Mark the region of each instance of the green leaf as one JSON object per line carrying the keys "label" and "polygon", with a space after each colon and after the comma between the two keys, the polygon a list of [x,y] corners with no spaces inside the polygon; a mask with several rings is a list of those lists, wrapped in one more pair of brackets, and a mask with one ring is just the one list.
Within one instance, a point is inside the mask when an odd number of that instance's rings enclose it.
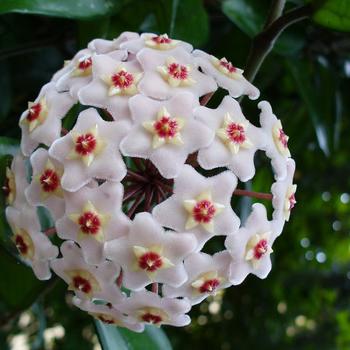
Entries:
{"label": "green leaf", "polygon": [[0,137],[0,156],[9,155],[14,155],[18,152],[19,148],[19,142],[18,140],[7,137]]}
{"label": "green leaf", "polygon": [[[239,29],[251,38],[252,38],[262,31],[267,17],[269,8],[266,1],[256,0],[225,0],[222,5],[222,11]],[[304,45],[305,37],[303,30],[288,31],[288,30],[278,38],[274,48],[275,52],[282,55],[291,55],[301,50]]]}
{"label": "green leaf", "polygon": [[0,3],[0,13],[14,12],[30,14],[39,14],[43,15],[79,19],[89,19],[95,17],[108,15],[117,12],[120,8],[127,0],[112,1],[106,0],[28,0],[2,0]]}
{"label": "green leaf", "polygon": [[[315,12],[313,16],[313,20],[317,23],[323,26],[333,29],[341,31],[350,31],[350,4],[349,0],[326,0],[319,9]],[[313,2],[317,5],[321,2],[319,0]]]}
{"label": "green leaf", "polygon": [[154,326],[146,326],[144,333],[136,333],[124,328],[118,328],[114,326],[105,324],[99,321],[95,321],[96,326],[100,342],[103,350],[116,350],[114,349],[123,350],[171,350],[172,347],[163,330]]}
{"label": "green leaf", "polygon": [[313,74],[308,71],[308,67],[302,62],[291,61],[287,61],[287,66],[295,80],[299,92],[305,104],[314,127],[318,143],[324,154],[328,156],[330,154],[329,147],[329,143],[327,131],[324,120],[324,116],[325,110],[323,109],[327,102],[324,98],[318,99],[317,88],[312,85],[309,78]]}

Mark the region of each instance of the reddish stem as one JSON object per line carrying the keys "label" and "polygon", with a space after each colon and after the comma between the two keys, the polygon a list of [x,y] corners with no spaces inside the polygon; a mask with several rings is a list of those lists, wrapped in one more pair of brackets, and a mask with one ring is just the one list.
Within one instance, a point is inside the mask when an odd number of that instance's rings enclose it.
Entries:
{"label": "reddish stem", "polygon": [[241,196],[246,196],[261,199],[272,200],[273,196],[272,194],[268,193],[263,193],[251,191],[249,191],[241,189],[236,189],[233,193],[234,195]]}
{"label": "reddish stem", "polygon": [[212,93],[209,93],[203,96],[200,101],[200,104],[203,106],[207,105],[207,104],[210,100],[214,94],[214,92],[210,92]]}
{"label": "reddish stem", "polygon": [[141,171],[145,170],[144,169],[144,161],[142,159],[138,158],[134,158],[132,159],[136,167]]}
{"label": "reddish stem", "polygon": [[50,236],[56,234],[57,232],[55,227],[50,227],[52,228],[49,228],[43,232],[45,235]]}
{"label": "reddish stem", "polygon": [[152,283],[151,288],[152,292],[158,294],[158,283]]}
{"label": "reddish stem", "polygon": [[119,275],[116,281],[118,287],[120,288],[122,287],[123,277],[123,271],[121,270]]}
{"label": "reddish stem", "polygon": [[127,215],[130,219],[142,201],[144,196],[144,192],[141,192],[135,199],[135,200],[132,206],[129,210],[127,214]]}
{"label": "reddish stem", "polygon": [[62,127],[61,130],[61,135],[63,136],[67,134],[68,134],[69,131],[66,129]]}
{"label": "reddish stem", "polygon": [[127,176],[130,178],[133,178],[138,181],[144,182],[148,182],[148,179],[140,174],[133,171],[132,170],[128,170],[127,172]]}
{"label": "reddish stem", "polygon": [[144,211],[149,212],[151,208],[152,204],[152,202],[154,194],[154,188],[148,187],[147,187],[145,195]]}
{"label": "reddish stem", "polygon": [[140,185],[136,185],[128,187],[124,194],[123,202],[128,200],[136,194],[143,189],[144,185],[142,184]]}

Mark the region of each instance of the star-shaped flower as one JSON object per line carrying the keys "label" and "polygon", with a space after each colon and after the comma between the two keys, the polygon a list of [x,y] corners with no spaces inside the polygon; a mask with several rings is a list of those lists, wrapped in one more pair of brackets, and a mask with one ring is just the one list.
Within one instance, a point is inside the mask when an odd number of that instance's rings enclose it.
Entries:
{"label": "star-shaped flower", "polygon": [[62,188],[68,191],[75,191],[88,183],[94,178],[115,181],[119,181],[125,176],[126,172],[125,165],[118,151],[120,141],[125,135],[129,127],[128,121],[108,122],[103,120],[94,108],[90,108],[80,113],[75,126],[67,135],[56,140],[49,150],[50,156],[60,162],[64,168],[64,173],[61,179]]}
{"label": "star-shaped flower", "polygon": [[28,206],[24,206],[19,210],[12,207],[7,207],[5,213],[13,233],[12,239],[23,259],[32,266],[34,272],[38,279],[43,280],[50,279],[51,275],[49,265],[49,261],[55,258],[58,254],[58,249],[50,241],[47,236],[40,232],[40,224],[36,213],[36,209]]}
{"label": "star-shaped flower", "polygon": [[75,101],[68,93],[64,92],[60,93],[56,91],[55,84],[56,83],[52,82],[47,84],[42,88],[38,97],[34,102],[29,102],[27,110],[21,115],[19,124],[22,130],[21,148],[22,152],[25,156],[29,156],[40,143],[50,146],[60,135],[61,129],[61,120],[75,103]]}
{"label": "star-shaped flower", "polygon": [[180,47],[171,51],[171,55],[166,52],[158,52],[148,48],[144,48],[137,54],[137,58],[145,72],[143,80],[139,83],[139,91],[143,94],[149,97],[161,100],[168,99],[181,91],[186,91],[190,92],[197,98],[211,92],[215,91],[217,88],[215,81],[210,77],[200,72],[195,64],[192,56],[182,48]]}
{"label": "star-shaped flower", "polygon": [[194,112],[195,118],[203,122],[216,133],[216,137],[208,147],[200,150],[198,154],[198,163],[205,169],[213,169],[219,167],[227,167],[233,171],[236,176],[242,181],[246,181],[252,178],[255,174],[254,159],[255,152],[263,147],[266,141],[262,130],[252,125],[244,116],[238,102],[229,96],[226,96],[215,110],[202,106],[195,109]]}
{"label": "star-shaped flower", "polygon": [[29,203],[36,206],[41,205],[47,208],[50,212],[55,220],[63,216],[65,207],[63,196],[63,191],[60,184],[60,180],[63,172],[61,165],[56,161],[49,157],[47,150],[39,147],[32,155],[30,159],[33,171],[32,182],[27,188],[25,192],[26,197]]}
{"label": "star-shaped flower", "polygon": [[123,155],[134,157],[149,158],[158,169],[162,176],[168,178],[172,178],[178,175],[189,154],[209,145],[215,134],[200,122],[193,119],[193,110],[197,103],[192,94],[184,92],[176,95],[168,101],[155,101],[142,95],[138,95],[130,99],[130,107],[134,124],[132,129],[121,143],[120,147]]}
{"label": "star-shaped flower", "polygon": [[165,283],[174,286],[178,286],[185,282],[187,278],[182,262],[185,257],[193,251],[196,246],[196,241],[193,235],[189,234],[183,234],[179,235],[170,231],[165,232],[155,219],[148,213],[140,213],[135,216],[128,235],[105,243],[105,254],[107,258],[115,262],[123,268],[123,282],[126,288],[134,290],[139,290],[153,282]]}
{"label": "star-shaped flower", "polygon": [[272,185],[271,190],[273,197],[272,204],[274,209],[273,218],[275,219],[279,219],[282,217],[284,220],[289,221],[291,211],[294,207],[296,203],[295,194],[298,185],[293,184],[293,180],[295,169],[295,163],[293,159],[287,159],[287,175],[284,180],[278,180]]}
{"label": "star-shaped flower", "polygon": [[64,241],[61,247],[62,258],[55,259],[51,263],[51,269],[68,284],[68,289],[73,291],[80,299],[95,299],[102,300],[106,302],[119,302],[124,300],[124,296],[117,286],[116,281],[121,269],[111,262],[105,261],[101,262],[98,266],[88,264],[84,259],[82,249],[77,246],[73,241]]}
{"label": "star-shaped flower", "polygon": [[196,236],[198,243],[197,250],[198,252],[210,238],[216,235],[226,235],[235,233],[238,229],[240,220],[231,208],[231,198],[234,190],[237,184],[237,178],[229,170],[212,177],[207,178],[199,174],[195,169],[186,164],[179,175],[174,181],[174,195],[169,198],[155,207],[152,214],[161,225],[175,230],[179,232],[191,232]]}
{"label": "star-shaped flower", "polygon": [[119,237],[127,233],[129,224],[129,219],[122,213],[121,208],[123,193],[123,186],[119,183],[106,182],[98,187],[89,188],[85,187],[76,192],[65,192],[64,196],[66,204],[66,211],[64,216],[56,222],[56,227],[59,237],[63,239],[70,239],[76,241],[82,247],[84,256],[87,262],[93,264],[97,264],[101,262],[103,258],[103,242]]}
{"label": "star-shaped flower", "polygon": [[213,256],[203,253],[194,253],[184,260],[184,265],[188,275],[188,279],[182,286],[175,288],[166,285],[162,287],[164,296],[173,298],[178,297],[184,297],[189,299],[193,305],[198,304],[210,295],[215,295],[216,292],[229,286],[228,275],[229,266],[231,262],[231,255],[226,251],[222,251]]}
{"label": "star-shaped flower", "polygon": [[278,220],[268,221],[265,206],[259,203],[253,205],[252,212],[246,221],[243,227],[241,227],[237,233],[229,235],[226,239],[225,245],[232,257],[232,262],[230,267],[229,280],[233,285],[237,285],[243,282],[243,281],[250,272],[260,278],[266,278],[271,269],[271,262],[270,255],[272,252],[272,246],[275,239],[282,231],[284,220]]}
{"label": "star-shaped flower", "polygon": [[287,174],[287,159],[291,156],[288,147],[288,137],[283,130],[281,123],[273,113],[271,106],[267,101],[262,101],[257,105],[261,109],[260,118],[260,123],[265,134],[266,144],[264,148],[267,156],[271,159],[271,163],[275,173],[275,178],[278,180],[283,180]]}
{"label": "star-shaped flower", "polygon": [[24,194],[25,190],[29,184],[28,184],[26,172],[26,166],[25,164],[27,159],[18,152],[13,159],[10,168],[6,167],[6,175],[5,182],[2,188],[5,195],[6,204],[10,205],[18,209],[28,205],[27,201]]}
{"label": "star-shaped flower", "polygon": [[189,316],[185,315],[191,308],[190,303],[185,299],[182,300],[169,298],[163,298],[156,294],[148,291],[140,291],[131,293],[130,297],[121,304],[117,306],[119,310],[128,316],[131,321],[151,324],[156,326],[167,325],[171,325],[181,327],[189,324],[190,320]]}
{"label": "star-shaped flower", "polygon": [[193,55],[195,59],[196,64],[200,66],[203,71],[214,78],[219,86],[227,90],[231,96],[235,98],[239,97],[243,95],[247,95],[250,99],[254,100],[258,98],[260,94],[259,90],[244,78],[243,74],[243,70],[235,67],[225,58],[219,59],[204,52],[200,50],[194,50]]}
{"label": "star-shaped flower", "polygon": [[193,49],[192,45],[182,41],[169,38],[167,34],[158,35],[151,33],[143,33],[140,37],[133,40],[130,40],[126,42],[121,44],[120,47],[127,50],[132,53],[135,54],[141,50],[142,48],[147,47],[152,49],[170,52],[174,49],[178,47],[182,48],[188,52],[191,52]]}
{"label": "star-shaped flower", "polygon": [[89,313],[91,316],[105,324],[110,325],[127,328],[135,332],[141,332],[143,329],[143,327],[140,322],[139,322],[134,319],[132,320],[114,307],[112,304],[97,304],[86,299],[80,299],[74,296],[73,300],[73,304],[83,310]]}
{"label": "star-shaped flower", "polygon": [[80,90],[78,95],[81,103],[105,109],[117,120],[130,117],[130,113],[128,103],[130,97],[138,93],[139,87],[139,82],[142,77],[142,70],[140,66],[136,61],[122,62],[106,55],[97,55],[92,58],[93,66],[93,81]]}

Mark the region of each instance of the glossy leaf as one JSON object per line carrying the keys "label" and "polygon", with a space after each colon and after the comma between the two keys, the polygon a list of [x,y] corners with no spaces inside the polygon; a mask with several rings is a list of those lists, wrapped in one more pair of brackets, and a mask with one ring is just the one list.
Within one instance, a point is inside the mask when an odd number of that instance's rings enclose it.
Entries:
{"label": "glossy leaf", "polygon": [[2,0],[0,3],[0,13],[14,12],[30,14],[36,14],[60,17],[82,19],[88,19],[93,17],[102,16],[114,13],[119,9],[121,5],[128,0],[118,1],[96,0],[77,0],[73,1],[69,0],[54,0],[49,1],[43,0]]}
{"label": "glossy leaf", "polygon": [[[323,26],[333,29],[341,31],[350,31],[350,2],[347,0],[326,0],[313,16],[313,20],[317,23]],[[313,1],[317,5],[320,1]]]}
{"label": "glossy leaf", "polygon": [[120,328],[110,325],[106,325],[99,321],[95,322],[99,338],[103,350],[112,350],[116,349],[121,350],[171,350],[172,348],[170,343],[163,330],[154,326],[146,326],[144,333],[136,333],[124,328]]}

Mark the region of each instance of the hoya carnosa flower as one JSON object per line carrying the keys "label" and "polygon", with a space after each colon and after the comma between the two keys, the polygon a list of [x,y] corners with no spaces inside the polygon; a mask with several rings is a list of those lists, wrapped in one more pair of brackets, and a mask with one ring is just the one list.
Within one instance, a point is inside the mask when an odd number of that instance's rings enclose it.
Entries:
{"label": "hoya carnosa flower", "polygon": [[207,74],[213,77],[221,88],[226,89],[232,97],[236,98],[247,94],[249,98],[253,100],[259,98],[260,94],[259,90],[253,85],[248,81],[247,81],[243,75],[243,70],[240,69],[234,66],[225,58],[219,59],[200,50],[195,50],[193,54],[196,64]]}
{"label": "hoya carnosa flower", "polygon": [[191,308],[191,304],[185,299],[176,299],[164,297],[162,299],[158,294],[143,290],[145,291],[132,292],[129,298],[126,299],[122,304],[118,305],[118,309],[129,317],[129,319],[135,322],[140,322],[143,324],[151,324],[158,327],[162,325],[170,325],[180,327],[188,325],[190,322],[190,317],[186,314]]}
{"label": "hoya carnosa flower", "polygon": [[22,207],[28,205],[24,194],[25,190],[29,184],[27,179],[26,166],[26,161],[29,161],[19,153],[14,156],[12,161],[11,166],[6,168],[6,174],[5,181],[2,188],[5,198],[6,204],[14,207],[20,210]]}
{"label": "hoya carnosa flower", "polygon": [[222,101],[219,107],[214,110],[203,106],[196,108],[194,112],[195,118],[203,122],[214,132],[216,136],[212,143],[206,148],[200,149],[198,153],[198,163],[205,169],[212,169],[225,166],[232,170],[235,175],[242,181],[246,181],[252,178],[255,174],[254,157],[256,151],[265,145],[265,139],[263,131],[250,123],[243,114],[238,102],[229,96],[226,96]]}
{"label": "hoya carnosa flower", "polygon": [[142,70],[137,61],[124,62],[116,60],[106,55],[97,55],[92,58],[93,66],[92,70],[93,74],[93,80],[86,86],[81,89],[78,94],[80,102],[86,105],[91,105],[105,109],[110,113],[115,120],[126,119],[130,118],[130,113],[128,103],[130,97],[138,93],[139,89],[139,82],[143,75]]}
{"label": "hoya carnosa flower", "polygon": [[228,251],[223,251],[211,256],[204,253],[194,253],[184,260],[184,265],[188,276],[188,280],[184,284],[177,288],[166,285],[163,286],[163,294],[167,297],[185,297],[190,301],[192,305],[198,304],[210,295],[215,295],[220,290],[229,287],[231,284],[228,279],[229,266],[231,262],[231,257]]}
{"label": "hoya carnosa flower", "polygon": [[189,154],[209,145],[214,137],[214,133],[202,123],[194,119],[193,114],[193,109],[199,104],[189,92],[184,92],[178,94],[169,100],[161,102],[153,100],[142,95],[138,95],[130,99],[130,108],[134,124],[132,128],[121,143],[120,148],[124,156],[138,157],[150,159],[164,178],[172,178],[178,175],[182,168]]}
{"label": "hoya carnosa flower", "polygon": [[74,296],[73,300],[73,304],[82,310],[88,312],[91,316],[105,324],[110,325],[127,328],[133,331],[137,332],[141,332],[144,328],[142,324],[138,320],[132,319],[126,316],[120,311],[114,307],[111,303],[103,304],[99,303],[95,303],[87,299],[80,299]]}
{"label": "hoya carnosa flower", "polygon": [[148,213],[139,213],[135,217],[131,225],[129,234],[118,239],[109,241],[105,243],[105,254],[107,258],[115,262],[123,268],[123,282],[126,287],[132,290],[139,290],[154,282],[165,283],[174,286],[178,286],[185,282],[187,277],[182,261],[187,256],[196,248],[196,241],[193,235],[189,234],[180,234],[169,231],[165,231],[157,221]]}
{"label": "hoya carnosa flower", "polygon": [[123,194],[123,186],[119,183],[112,183],[107,181],[98,187],[89,188],[85,187],[75,192],[65,192],[64,197],[66,204],[66,208],[65,215],[55,223],[59,238],[72,240],[78,243],[82,248],[82,252],[87,262],[93,264],[99,264],[103,259],[103,242],[122,236],[128,232],[129,220],[121,210]]}
{"label": "hoya carnosa flower", "polygon": [[279,219],[282,217],[284,220],[289,221],[291,211],[294,207],[296,203],[295,192],[296,194],[297,185],[293,184],[293,180],[295,169],[295,163],[293,159],[287,159],[287,175],[285,179],[276,181],[271,187],[271,191],[273,195],[272,204],[274,209],[273,216],[274,219]]}
{"label": "hoya carnosa flower", "polygon": [[192,45],[183,41],[177,40],[171,38],[166,34],[159,35],[151,33],[143,33],[140,37],[132,40],[129,40],[121,44],[119,48],[124,49],[134,54],[138,52],[143,48],[147,47],[156,50],[171,52],[174,48],[180,47],[187,51],[187,52],[191,52],[193,49]]}
{"label": "hoya carnosa flower", "polygon": [[252,211],[245,223],[235,234],[230,235],[226,238],[225,245],[232,257],[232,261],[230,267],[229,280],[233,285],[237,285],[243,282],[247,275],[251,273],[262,279],[266,278],[271,269],[271,260],[270,255],[273,251],[272,246],[276,238],[282,231],[284,220],[278,220],[268,221],[265,206],[259,203],[253,204]]}
{"label": "hoya carnosa flower", "polygon": [[62,257],[51,261],[51,269],[68,284],[68,289],[72,291],[81,299],[95,300],[95,299],[107,302],[115,301],[115,302],[124,300],[124,296],[117,286],[116,281],[121,269],[111,262],[105,261],[97,266],[89,264],[85,261],[82,253],[82,249],[77,246],[73,241],[66,241],[62,243],[60,250],[62,254]]}
{"label": "hoya carnosa flower", "polygon": [[186,91],[190,92],[197,98],[216,90],[217,86],[213,78],[200,72],[195,64],[192,56],[181,47],[176,49],[172,50],[171,55],[166,52],[161,52],[146,48],[142,49],[136,56],[141,65],[145,73],[143,78],[139,85],[139,91],[143,94],[149,97],[161,100],[168,99],[182,91]]}
{"label": "hoya carnosa flower", "polygon": [[61,181],[62,188],[68,191],[76,191],[88,183],[94,178],[113,181],[120,181],[126,174],[126,168],[119,152],[119,143],[129,129],[129,124],[127,121],[109,122],[102,119],[94,108],[90,108],[80,113],[75,126],[68,134],[56,140],[49,150],[49,155],[60,162],[64,168],[64,172]]}
{"label": "hoya carnosa flower", "polygon": [[40,205],[46,207],[50,212],[54,220],[56,220],[63,216],[65,208],[65,204],[63,196],[63,191],[60,183],[63,170],[62,166],[55,160],[50,158],[47,150],[39,147],[32,155],[30,159],[33,172],[31,184],[26,188],[25,193],[27,199],[29,203],[35,206],[39,206]]}
{"label": "hoya carnosa flower", "polygon": [[179,175],[174,181],[174,194],[169,198],[155,207],[153,213],[156,220],[162,225],[178,232],[190,232],[194,234],[197,240],[197,251],[201,250],[204,244],[212,237],[218,235],[226,235],[235,233],[238,229],[240,221],[231,206],[231,198],[238,182],[234,174],[228,171],[223,172],[218,175],[207,178],[198,173],[191,165],[185,165]]}
{"label": "hoya carnosa flower", "polygon": [[61,120],[76,102],[70,95],[69,93],[64,92],[60,93],[56,90],[54,81],[45,85],[41,90],[39,95],[34,102],[29,102],[27,110],[23,112],[20,118],[19,124],[22,130],[21,148],[22,152],[25,156],[29,156],[40,143],[50,146],[60,135],[61,131]]}
{"label": "hoya carnosa flower", "polygon": [[58,249],[51,242],[46,235],[40,232],[40,224],[36,213],[36,209],[28,206],[24,206],[19,210],[12,207],[7,207],[5,213],[13,234],[11,238],[21,256],[26,262],[32,266],[34,272],[38,279],[43,280],[50,279],[51,275],[49,265],[49,261],[55,258],[58,254]]}
{"label": "hoya carnosa flower", "polygon": [[265,148],[266,154],[271,160],[271,163],[275,173],[275,177],[277,180],[281,180],[285,178],[287,174],[287,159],[291,157],[291,155],[288,146],[288,137],[282,127],[281,121],[274,115],[270,104],[266,101],[261,101],[258,105],[261,111],[260,116],[260,123],[263,131],[264,131],[266,140],[266,144]]}

